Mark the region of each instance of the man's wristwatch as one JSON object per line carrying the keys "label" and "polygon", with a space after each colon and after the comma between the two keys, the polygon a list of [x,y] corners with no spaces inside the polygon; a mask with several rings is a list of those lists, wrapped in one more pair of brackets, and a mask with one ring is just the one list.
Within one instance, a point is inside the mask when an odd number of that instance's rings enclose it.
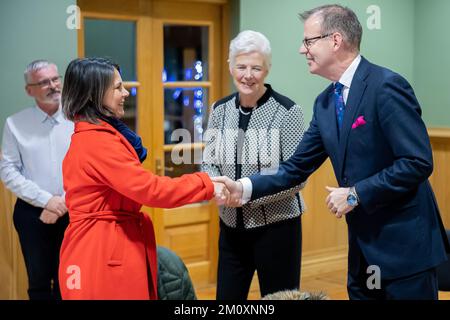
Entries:
{"label": "man's wristwatch", "polygon": [[356,207],[358,205],[359,201],[355,188],[356,187],[351,187],[349,191],[349,193],[347,197],[347,204],[353,207]]}

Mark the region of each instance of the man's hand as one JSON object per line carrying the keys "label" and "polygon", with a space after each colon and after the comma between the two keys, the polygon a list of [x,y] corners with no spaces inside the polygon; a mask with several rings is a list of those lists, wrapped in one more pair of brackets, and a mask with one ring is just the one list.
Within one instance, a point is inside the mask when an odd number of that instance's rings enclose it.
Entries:
{"label": "man's hand", "polygon": [[39,218],[43,223],[48,224],[55,224],[59,217],[59,215],[54,212],[50,211],[44,208]]}
{"label": "man's hand", "polygon": [[326,203],[329,210],[338,218],[340,218],[345,215],[349,212],[355,208],[347,203],[347,197],[349,193],[350,188],[335,188],[326,186],[326,190],[330,192],[326,199]]}
{"label": "man's hand", "polygon": [[48,202],[45,207],[45,209],[46,209],[53,212],[59,216],[60,217],[64,215],[67,211],[67,207],[66,207],[64,198],[63,198],[59,196],[53,196]]}
{"label": "man's hand", "polygon": [[219,182],[225,184],[230,194],[228,201],[224,204],[228,207],[241,207],[242,205],[242,200],[243,188],[242,183],[238,181],[234,181],[228,177],[224,176],[219,176],[221,177],[213,177],[210,179],[214,182]]}
{"label": "man's hand", "polygon": [[226,204],[228,202],[230,195],[230,193],[225,185],[225,184],[218,182],[213,182],[214,188],[214,194],[217,205],[221,206]]}

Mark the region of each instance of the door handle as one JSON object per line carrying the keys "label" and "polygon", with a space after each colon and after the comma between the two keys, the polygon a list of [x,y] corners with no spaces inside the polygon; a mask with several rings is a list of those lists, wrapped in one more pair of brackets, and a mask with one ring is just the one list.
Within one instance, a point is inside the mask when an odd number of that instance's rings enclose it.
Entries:
{"label": "door handle", "polygon": [[156,174],[160,176],[163,176],[164,174],[164,168],[162,164],[162,160],[159,158],[157,158],[155,162],[155,166]]}

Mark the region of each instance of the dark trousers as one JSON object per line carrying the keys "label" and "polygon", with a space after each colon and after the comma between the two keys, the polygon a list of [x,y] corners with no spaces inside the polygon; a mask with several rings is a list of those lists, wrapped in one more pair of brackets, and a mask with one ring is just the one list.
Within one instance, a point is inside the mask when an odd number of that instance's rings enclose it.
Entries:
{"label": "dark trousers", "polygon": [[301,217],[296,218],[252,230],[235,230],[226,226],[221,221],[219,241],[219,256],[218,269],[217,292],[216,299],[221,300],[246,300],[255,270],[258,274],[261,296],[283,290],[299,289],[300,283],[301,251],[302,238],[301,227]]}
{"label": "dark trousers", "polygon": [[[350,300],[438,300],[438,286],[436,268],[432,268],[415,274],[399,278],[385,280],[381,279],[379,289],[374,288],[370,290],[367,284],[367,279],[375,273],[367,271],[368,264],[362,254],[360,256],[360,267],[357,274],[348,273],[348,278],[347,289]],[[380,272],[382,276],[382,268]]]}
{"label": "dark trousers", "polygon": [[33,206],[18,198],[15,206],[13,218],[15,227],[18,233],[22,251],[24,258],[28,276],[28,293],[30,300],[55,299],[61,299],[58,278],[59,254],[65,230],[68,224],[69,220],[68,214],[58,219],[55,224],[44,224],[39,218],[43,209],[38,207]]}

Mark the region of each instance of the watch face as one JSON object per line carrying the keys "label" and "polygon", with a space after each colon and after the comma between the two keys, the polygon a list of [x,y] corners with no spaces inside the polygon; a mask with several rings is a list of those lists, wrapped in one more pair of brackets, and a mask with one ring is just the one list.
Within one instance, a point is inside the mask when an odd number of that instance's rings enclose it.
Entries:
{"label": "watch face", "polygon": [[356,197],[352,194],[348,195],[347,199],[347,203],[351,206],[356,206],[357,202],[357,201]]}

